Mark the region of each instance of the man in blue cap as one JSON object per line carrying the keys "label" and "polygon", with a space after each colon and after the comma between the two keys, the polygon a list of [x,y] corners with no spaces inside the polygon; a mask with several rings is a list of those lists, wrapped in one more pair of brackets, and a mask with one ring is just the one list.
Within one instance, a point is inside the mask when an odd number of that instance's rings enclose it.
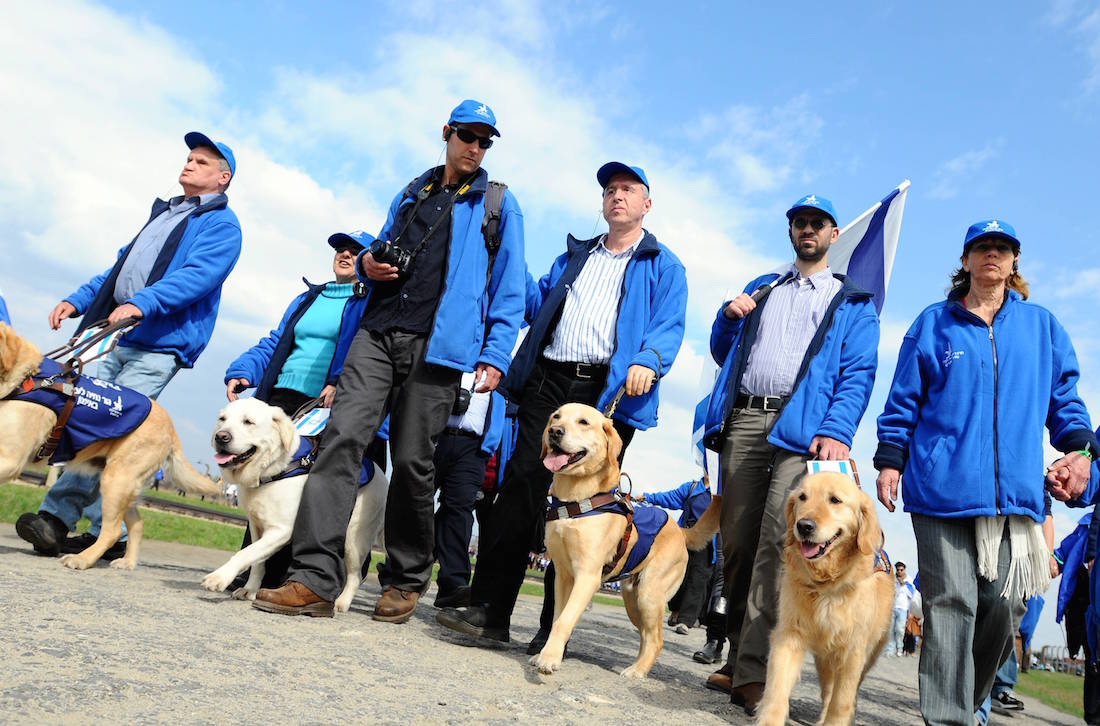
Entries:
{"label": "man in blue cap", "polygon": [[[466,99],[453,110],[442,130],[446,163],[423,173],[396,196],[377,240],[357,256],[356,271],[370,290],[360,328],[348,351],[318,455],[302,499],[293,534],[293,562],[282,587],[260,590],[253,606],[261,610],[290,615],[332,616],[333,602],[344,586],[343,541],[356,497],[361,458],[388,414],[393,467],[386,512],[387,583],[371,617],[382,622],[403,623],[411,617],[420,597],[429,586],[434,558],[434,451],[454,406],[463,372],[474,372],[477,392],[493,391],[508,368],[523,314],[525,293],[522,213],[511,192],[504,190],[494,211],[489,202],[502,186],[490,181],[481,163],[498,132],[494,113],[486,104]],[[487,231],[494,216],[499,223],[495,235]]]}
{"label": "man in blue cap", "polygon": [[[578,401],[606,411],[621,389],[625,395],[614,408],[613,423],[623,442],[623,453],[636,430],[656,425],[659,379],[669,372],[683,339],[687,296],[686,270],[676,256],[641,225],[652,204],[648,180],[642,168],[612,161],[599,169],[596,176],[603,191],[603,213],[609,233],[587,241],[567,237],[567,251],[555,260],[550,271],[537,284],[529,278],[526,316],[531,326],[502,385],[505,397],[519,405],[517,441],[500,490],[479,537],[479,553],[472,584],[471,606],[460,610],[443,610],[436,618],[452,630],[507,643],[511,616],[524,576],[528,553],[535,544],[540,521],[545,517],[547,492],[552,476],[540,459],[542,432],[550,415],[563,404]],[[539,652],[548,633],[545,622],[527,652]]]}
{"label": "man in blue cap", "polygon": [[[221,287],[235,265],[241,250],[241,229],[225,193],[235,172],[235,157],[228,146],[196,131],[183,137],[190,151],[179,179],[184,195],[154,202],[150,218],[134,239],[120,250],[115,264],[64,299],[48,315],[49,326],[56,331],[66,317],[83,316],[76,332],[104,319],[111,323],[134,317],[142,323],[121,337],[117,347],[98,362],[98,378],[135,390],[155,399],[179,369],[192,367],[212,336],[220,301]],[[37,513],[24,513],[16,523],[17,532],[40,553],[51,555],[82,551],[98,537],[102,517],[98,495],[98,476],[65,472],[50,490]],[[66,532],[73,530],[83,511],[92,523],[89,533],[66,539]],[[125,528],[122,537],[103,559],[116,559],[125,553]]]}
{"label": "man in blue cap", "polygon": [[847,277],[830,271],[826,255],[838,236],[837,217],[830,201],[813,194],[800,198],[787,212],[789,239],[797,257],[787,268],[755,278],[738,296],[722,305],[712,326],[711,353],[722,369],[710,398],[704,444],[720,454],[721,526],[728,605],[727,613],[730,648],[726,665],[707,680],[708,688],[731,692],[731,699],[752,714],[763,693],[770,634],[777,617],[777,581],[785,529],[784,502],[809,460],[847,460],[855,431],[867,405],[876,370],[879,325],[871,294],[856,287]]}

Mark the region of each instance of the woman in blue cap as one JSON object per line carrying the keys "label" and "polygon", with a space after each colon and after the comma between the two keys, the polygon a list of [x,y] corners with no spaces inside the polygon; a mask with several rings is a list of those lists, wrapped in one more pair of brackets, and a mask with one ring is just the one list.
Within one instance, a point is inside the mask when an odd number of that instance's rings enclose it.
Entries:
{"label": "woman in blue cap", "polygon": [[[1018,269],[1020,243],[1013,228],[1001,220],[987,220],[971,225],[965,237],[960,266],[953,275],[948,298],[925,309],[906,333],[883,414],[878,418],[878,448],[874,458],[879,500],[893,512],[900,479],[904,479],[905,510],[911,514],[921,574],[925,634],[919,670],[921,712],[927,724],[973,724],[974,712],[992,686],[994,675],[1012,647],[1011,603],[1043,591],[1049,581],[1048,552],[1039,527],[1044,519],[1044,488],[1061,501],[1080,500],[1089,481],[1090,461],[1098,445],[1085,406],[1077,392],[1078,363],[1067,333],[1049,311],[1027,302],[1028,286]],[[1044,423],[1053,446],[1066,454],[1048,467],[1042,480]]]}

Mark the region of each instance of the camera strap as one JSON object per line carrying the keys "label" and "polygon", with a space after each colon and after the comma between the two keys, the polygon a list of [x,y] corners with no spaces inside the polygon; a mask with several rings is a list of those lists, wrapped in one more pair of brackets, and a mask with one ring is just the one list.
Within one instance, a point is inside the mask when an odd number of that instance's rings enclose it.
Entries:
{"label": "camera strap", "polygon": [[[440,226],[449,216],[457,197],[469,190],[472,179],[466,179],[450,197],[443,210],[427,231],[418,245],[410,251],[410,259],[414,260],[423,249]],[[415,217],[421,205],[430,195],[435,183],[434,178],[416,194],[416,201],[400,232],[391,243],[397,245]]]}

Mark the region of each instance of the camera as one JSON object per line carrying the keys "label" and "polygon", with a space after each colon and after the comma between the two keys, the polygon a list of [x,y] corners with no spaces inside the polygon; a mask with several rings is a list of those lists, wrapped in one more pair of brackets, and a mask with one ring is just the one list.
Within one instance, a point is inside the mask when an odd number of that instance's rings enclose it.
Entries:
{"label": "camera", "polygon": [[459,387],[454,403],[452,407],[451,415],[456,416],[461,416],[465,414],[469,407],[472,393],[470,389]]}
{"label": "camera", "polygon": [[368,246],[368,251],[376,262],[396,267],[400,276],[406,276],[411,268],[412,255],[409,251],[392,244],[388,241],[376,239]]}

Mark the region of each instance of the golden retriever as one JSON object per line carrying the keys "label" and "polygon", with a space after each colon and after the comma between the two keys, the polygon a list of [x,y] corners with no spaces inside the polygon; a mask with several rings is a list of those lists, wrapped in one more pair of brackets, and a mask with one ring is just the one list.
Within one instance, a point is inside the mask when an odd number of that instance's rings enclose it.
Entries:
{"label": "golden retriever", "polygon": [[892,613],[894,586],[890,572],[875,565],[882,535],[872,501],[848,476],[831,472],[807,476],[788,498],[785,509],[787,529],[783,553],[784,565],[780,581],[778,623],[772,634],[765,690],[758,712],[758,724],[780,726],[787,721],[790,692],[797,681],[806,650],[813,654],[821,688],[822,712],[818,724],[850,724],[854,718],[857,690],[869,668],[884,648]]}
{"label": "golden retriever", "polygon": [[[560,668],[564,649],[580,617],[603,580],[620,575],[626,556],[605,576],[602,569],[614,559],[626,528],[626,517],[612,512],[596,515],[552,520],[546,524],[546,547],[556,568],[554,624],[543,650],[529,660],[541,673],[550,674]],[[640,631],[641,643],[637,660],[621,673],[625,677],[645,678],[663,646],[661,629],[665,605],[678,588],[685,573],[689,549],[702,549],[718,529],[720,501],[717,496],[693,529],[682,530],[671,517],[657,533],[647,556],[622,583],[622,595],[630,621]],[[620,471],[617,461],[623,445],[611,421],[592,407],[580,404],[566,404],[551,415],[543,434],[543,461],[554,473],[551,494],[563,502],[581,502],[603,492],[612,492],[619,488]],[[636,527],[630,536],[629,547],[634,547],[638,538]]]}
{"label": "golden retriever", "polygon": [[[135,504],[143,486],[150,483],[157,469],[164,469],[166,479],[190,492],[213,496],[220,494],[216,484],[193,469],[184,456],[179,438],[166,411],[153,400],[149,414],[141,424],[127,435],[94,443],[80,450],[68,464],[68,470],[98,473],[103,515],[102,529],[96,541],[82,552],[63,556],[60,561],[68,568],[82,570],[92,566],[121,537],[121,524],[125,521],[129,535],[125,556],[111,563],[112,567],[130,570],[136,565],[144,527]],[[44,442],[58,417],[49,408],[27,401],[0,399],[0,482],[15,478]],[[19,336],[7,325],[0,323],[0,395],[9,395],[28,376],[38,372],[43,357],[36,346]]]}

